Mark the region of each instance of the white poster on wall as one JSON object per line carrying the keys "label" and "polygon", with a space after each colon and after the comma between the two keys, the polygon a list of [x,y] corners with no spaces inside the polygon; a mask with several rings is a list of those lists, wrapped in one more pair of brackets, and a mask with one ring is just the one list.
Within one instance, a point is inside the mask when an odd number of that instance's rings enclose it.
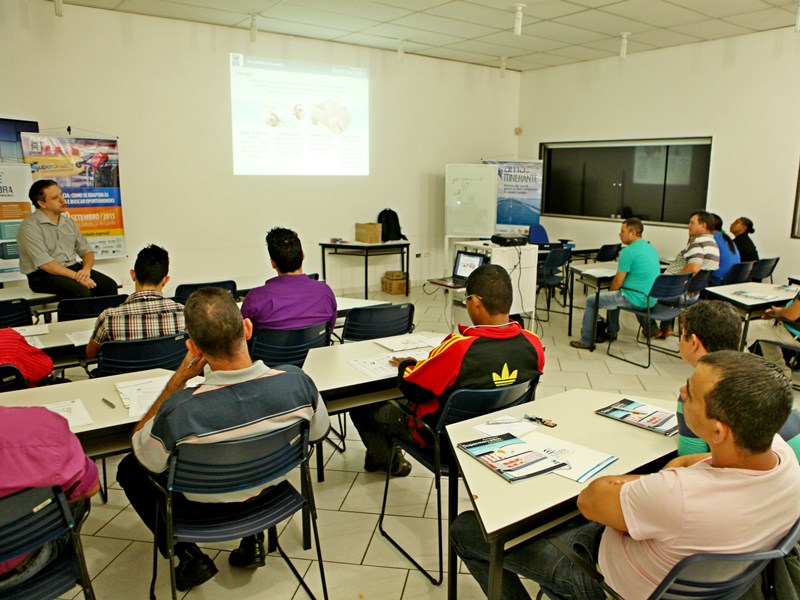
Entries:
{"label": "white poster on wall", "polygon": [[483,161],[487,164],[497,165],[497,200],[496,231],[506,233],[522,233],[527,234],[530,226],[539,223],[541,211],[542,191],[542,173],[543,165],[542,161],[519,162],[515,161]]}
{"label": "white poster on wall", "polygon": [[27,195],[32,182],[31,170],[28,164],[6,163],[0,163],[0,281],[9,281],[25,278],[19,271],[18,259],[19,255],[16,239],[17,230],[22,222],[34,209]]}

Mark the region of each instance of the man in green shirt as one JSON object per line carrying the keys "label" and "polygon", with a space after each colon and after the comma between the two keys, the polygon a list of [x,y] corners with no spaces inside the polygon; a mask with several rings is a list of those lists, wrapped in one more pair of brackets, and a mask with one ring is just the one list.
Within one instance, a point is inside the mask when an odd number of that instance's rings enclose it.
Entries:
{"label": "man in green shirt", "polygon": [[653,283],[660,273],[660,264],[657,251],[646,241],[642,239],[643,225],[639,218],[630,218],[622,223],[619,236],[622,243],[626,245],[620,254],[617,271],[608,291],[600,292],[598,304],[594,295],[587,296],[581,331],[581,339],[570,342],[571,347],[582,349],[593,349],[592,331],[599,309],[607,308],[608,332],[614,340],[619,330],[619,308],[646,308],[648,295]]}

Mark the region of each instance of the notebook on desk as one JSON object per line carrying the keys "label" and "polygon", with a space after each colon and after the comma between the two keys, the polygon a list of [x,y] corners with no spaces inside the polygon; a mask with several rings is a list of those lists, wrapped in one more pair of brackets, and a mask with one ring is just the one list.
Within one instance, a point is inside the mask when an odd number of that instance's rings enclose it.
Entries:
{"label": "notebook on desk", "polygon": [[450,288],[456,289],[465,287],[467,278],[476,269],[484,264],[487,260],[487,256],[482,254],[468,252],[459,250],[457,252],[453,268],[453,275],[449,277],[427,280],[431,283]]}

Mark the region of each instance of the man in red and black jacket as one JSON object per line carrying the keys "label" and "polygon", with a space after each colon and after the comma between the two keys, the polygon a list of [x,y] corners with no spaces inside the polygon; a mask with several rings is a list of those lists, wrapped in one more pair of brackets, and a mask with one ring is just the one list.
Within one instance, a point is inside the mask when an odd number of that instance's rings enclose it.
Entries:
{"label": "man in red and black jacket", "polygon": [[[409,358],[394,358],[391,362],[399,368],[398,385],[406,398],[405,402],[414,414],[432,427],[437,423],[446,400],[453,391],[463,388],[488,389],[520,383],[532,379],[542,372],[544,365],[544,350],[538,337],[508,318],[513,295],[510,277],[501,266],[488,264],[476,269],[466,281],[466,307],[473,326],[459,325],[459,333],[450,335],[422,361]],[[391,435],[410,438],[422,446],[433,445],[429,435],[393,404],[381,403],[356,408],[349,413],[366,447],[365,471],[386,470],[392,446]],[[399,451],[392,457],[392,475],[407,476],[412,468]]]}

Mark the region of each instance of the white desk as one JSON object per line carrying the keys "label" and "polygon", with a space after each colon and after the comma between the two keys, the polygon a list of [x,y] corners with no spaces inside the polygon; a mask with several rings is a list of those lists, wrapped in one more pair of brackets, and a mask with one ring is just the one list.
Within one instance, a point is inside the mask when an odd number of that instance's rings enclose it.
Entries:
{"label": "white desk", "polygon": [[[458,443],[485,437],[471,427],[487,422],[490,415],[447,426],[448,436],[485,538],[491,545],[489,599],[499,598],[502,573],[503,550],[507,542],[514,541],[513,545],[550,528],[543,527],[575,510],[577,496],[586,484],[580,484],[553,473],[511,484],[456,447]],[[539,428],[546,434],[617,456],[619,460],[598,475],[654,471],[677,451],[674,439],[594,414],[593,411],[623,398],[621,394],[575,389],[496,413],[523,416],[525,412],[556,421],[555,429]],[[675,402],[632,396],[627,397],[674,410]],[[448,572],[448,590],[455,591],[455,573]]]}
{"label": "white desk", "polygon": [[[744,322],[740,345],[740,350],[743,350],[746,343],[750,320],[754,317],[758,317],[764,314],[768,308],[785,304],[796,296],[796,292],[780,289],[779,285],[768,283],[749,282],[745,283],[710,287],[706,288],[706,293],[710,298],[726,301],[735,307],[742,317]],[[740,291],[777,297],[775,299],[767,300],[737,295]]]}

